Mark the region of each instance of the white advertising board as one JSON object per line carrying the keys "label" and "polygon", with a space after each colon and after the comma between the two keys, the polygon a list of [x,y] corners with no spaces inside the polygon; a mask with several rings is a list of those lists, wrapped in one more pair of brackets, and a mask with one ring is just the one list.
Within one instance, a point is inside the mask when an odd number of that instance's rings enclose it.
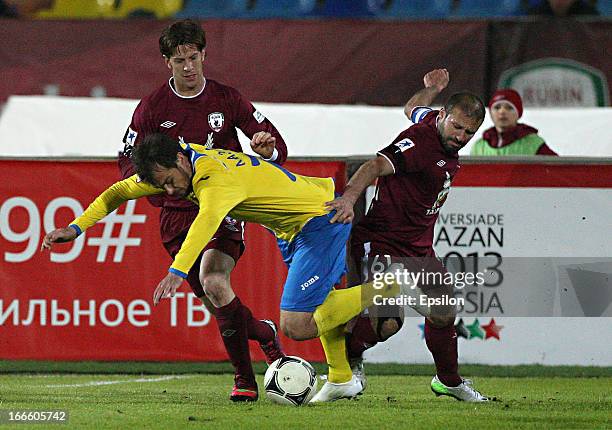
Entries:
{"label": "white advertising board", "polygon": [[[121,140],[137,104],[136,100],[105,98],[78,98],[47,96],[10,96],[0,118],[0,156],[115,156],[123,146]],[[373,155],[411,124],[404,115],[402,107],[342,106],[303,104],[285,104],[255,103],[256,107],[274,123],[286,140],[290,157],[311,157],[315,156],[338,157]],[[561,155],[595,157],[612,156],[612,108],[566,108],[562,109],[527,109],[521,121],[538,128],[550,147]],[[469,155],[470,145],[492,124],[488,114],[477,135],[459,154]],[[243,146],[248,149],[248,140],[241,135]]]}
{"label": "white advertising board", "polygon": [[[506,277],[525,277],[513,293],[498,291],[496,302],[504,311],[491,307],[484,317],[476,309],[483,313],[490,304],[495,288],[486,288],[482,294],[475,295],[461,317],[466,330],[458,338],[460,362],[504,365],[536,363],[546,365],[612,365],[612,347],[605,339],[612,339],[612,266],[610,258],[612,254],[612,189],[598,188],[528,188],[456,187],[451,192],[441,212],[436,229],[436,252],[442,258],[450,252],[462,254],[492,252],[500,254],[504,260],[500,267]],[[366,361],[381,362],[432,363],[422,335],[423,318],[407,318],[401,333],[367,351]],[[538,310],[531,313],[541,315],[537,317],[512,316],[513,301],[525,301],[537,304]],[[570,262],[580,262],[580,274],[584,279],[576,280],[568,268]],[[550,308],[542,309],[543,296],[551,297]],[[514,262],[522,269],[522,274],[507,268]],[[474,219],[489,219],[489,223],[473,224]]]}

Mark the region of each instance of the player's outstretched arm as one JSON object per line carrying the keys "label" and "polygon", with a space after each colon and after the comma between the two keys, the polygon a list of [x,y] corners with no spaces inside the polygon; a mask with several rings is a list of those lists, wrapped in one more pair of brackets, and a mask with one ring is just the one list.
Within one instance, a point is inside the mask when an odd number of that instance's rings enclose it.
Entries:
{"label": "player's outstretched arm", "polygon": [[68,227],[57,229],[46,234],[41,245],[41,252],[45,249],[51,249],[52,244],[72,241],[80,234],[113,211],[126,201],[149,195],[162,193],[163,189],[157,188],[140,180],[137,175],[133,176],[112,185],[96,198],[81,215],[71,222]]}
{"label": "player's outstretched arm", "polygon": [[69,242],[75,240],[78,236],[77,232],[73,227],[69,227],[62,228],[56,229],[46,234],[41,245],[41,251],[44,251],[44,249],[51,249],[53,243],[60,243]]}
{"label": "player's outstretched arm", "polygon": [[431,105],[437,96],[439,94],[447,87],[450,78],[447,69],[436,69],[427,73],[423,78],[424,84],[424,88],[416,93],[409,99],[404,108],[405,115],[410,119],[411,113],[414,108],[418,106],[427,106]]}
{"label": "player's outstretched arm", "polygon": [[326,203],[326,207],[331,211],[336,209],[336,213],[330,221],[332,223],[336,222],[349,223],[353,221],[354,217],[354,212],[353,208],[355,203],[364,190],[377,178],[381,176],[386,176],[394,173],[394,168],[387,158],[379,156],[363,164],[351,178],[342,196],[332,201]]}

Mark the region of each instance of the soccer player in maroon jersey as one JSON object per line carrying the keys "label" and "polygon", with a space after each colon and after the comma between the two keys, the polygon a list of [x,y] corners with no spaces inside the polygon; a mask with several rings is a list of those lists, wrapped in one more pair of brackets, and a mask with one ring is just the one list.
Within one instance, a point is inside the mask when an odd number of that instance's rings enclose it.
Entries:
{"label": "soccer player in maroon jersey", "polygon": [[[242,152],[236,129],[240,130],[251,139],[251,148],[265,160],[281,164],[287,159],[287,148],[281,136],[272,123],[235,89],[204,77],[203,70],[206,43],[204,29],[190,19],[173,23],[163,31],[159,40],[159,49],[173,77],[139,102],[123,139],[124,147],[117,160],[124,179],[135,173],[130,157],[134,146],[140,144],[146,135],[157,132],[163,133],[181,141],[200,144],[210,148],[226,149]],[[230,398],[234,401],[256,401],[258,396],[257,387],[250,357],[248,339],[258,340],[269,364],[283,355],[277,336],[276,326],[272,321],[255,319],[249,309],[236,296],[230,285],[230,274],[244,250],[243,224],[227,216],[224,222],[192,268],[187,279],[191,288],[216,318],[220,334],[235,371],[235,383]],[[161,208],[160,220],[161,236],[165,249],[173,257],[179,250],[189,228],[198,213],[198,207],[188,201],[164,195],[148,198],[152,204]]]}
{"label": "soccer player in maroon jersey", "polygon": [[[352,257],[362,273],[373,272],[366,261],[371,261],[374,256],[384,260],[386,255],[394,260],[407,262],[429,272],[446,272],[437,259],[433,247],[434,227],[440,209],[446,199],[453,179],[459,168],[458,151],[468,143],[483,122],[485,111],[482,101],[473,94],[464,92],[453,94],[441,110],[433,110],[427,107],[448,84],[449,76],[446,69],[437,69],[424,76],[425,88],[416,93],[406,104],[405,111],[414,124],[403,132],[388,146],[379,152],[377,157],[363,164],[351,178],[342,196],[327,205],[338,212],[330,222],[351,222],[354,216],[353,207],[361,193],[378,178],[376,193],[368,214],[352,229],[351,248]],[[456,311],[453,306],[433,306],[426,309],[415,309],[425,315],[425,339],[436,365],[437,374],[430,383],[435,395],[449,395],[460,400],[478,402],[488,399],[471,387],[471,382],[458,376],[457,337],[454,326]],[[352,332],[347,336],[347,348],[356,375],[364,378],[361,358],[363,351],[386,339],[399,330],[403,321],[398,314],[390,316],[386,314],[379,317],[363,315],[353,322]],[[421,285],[421,290],[430,297],[441,292]]]}

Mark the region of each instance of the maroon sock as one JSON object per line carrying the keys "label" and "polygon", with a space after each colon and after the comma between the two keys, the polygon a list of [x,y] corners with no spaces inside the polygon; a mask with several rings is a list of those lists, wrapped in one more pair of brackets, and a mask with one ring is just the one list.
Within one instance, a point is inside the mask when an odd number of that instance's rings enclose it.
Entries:
{"label": "maroon sock", "polygon": [[248,339],[256,341],[260,343],[266,343],[274,340],[275,333],[269,325],[255,318],[254,318],[249,308],[243,304],[241,304],[241,310],[242,317],[246,322],[248,337]]}
{"label": "maroon sock", "polygon": [[446,385],[452,387],[457,386],[463,381],[458,373],[458,364],[457,337],[454,324],[451,324],[445,327],[439,328],[432,325],[429,320],[425,319],[425,338],[427,346],[433,357],[436,367],[437,375],[441,382]]}
{"label": "maroon sock", "polygon": [[359,316],[355,325],[351,333],[347,337],[347,355],[351,358],[361,357],[364,351],[372,347],[377,344],[378,338],[371,325],[370,318],[367,316]]}
{"label": "maroon sock", "polygon": [[247,326],[241,310],[242,305],[237,296],[230,303],[222,307],[215,309],[215,314],[221,336],[231,362],[234,367],[236,375],[236,380],[253,387],[256,385],[255,378],[252,366],[248,343]]}

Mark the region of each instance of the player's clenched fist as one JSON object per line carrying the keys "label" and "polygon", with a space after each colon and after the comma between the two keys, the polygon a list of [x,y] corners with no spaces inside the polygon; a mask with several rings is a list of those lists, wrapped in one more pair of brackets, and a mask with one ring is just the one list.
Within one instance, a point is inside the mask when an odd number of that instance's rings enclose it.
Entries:
{"label": "player's clenched fist", "polygon": [[266,159],[270,158],[273,154],[276,142],[276,138],[270,133],[261,131],[254,134],[251,140],[250,145],[254,152]]}
{"label": "player's clenched fist", "polygon": [[424,77],[424,84],[426,88],[432,87],[436,87],[439,92],[441,92],[448,85],[449,81],[449,74],[447,69],[436,69],[427,73]]}
{"label": "player's clenched fist", "polygon": [[52,243],[60,243],[73,241],[77,237],[77,233],[74,228],[69,227],[64,228],[60,228],[52,231],[46,234],[41,245],[41,252],[45,249],[51,249]]}

